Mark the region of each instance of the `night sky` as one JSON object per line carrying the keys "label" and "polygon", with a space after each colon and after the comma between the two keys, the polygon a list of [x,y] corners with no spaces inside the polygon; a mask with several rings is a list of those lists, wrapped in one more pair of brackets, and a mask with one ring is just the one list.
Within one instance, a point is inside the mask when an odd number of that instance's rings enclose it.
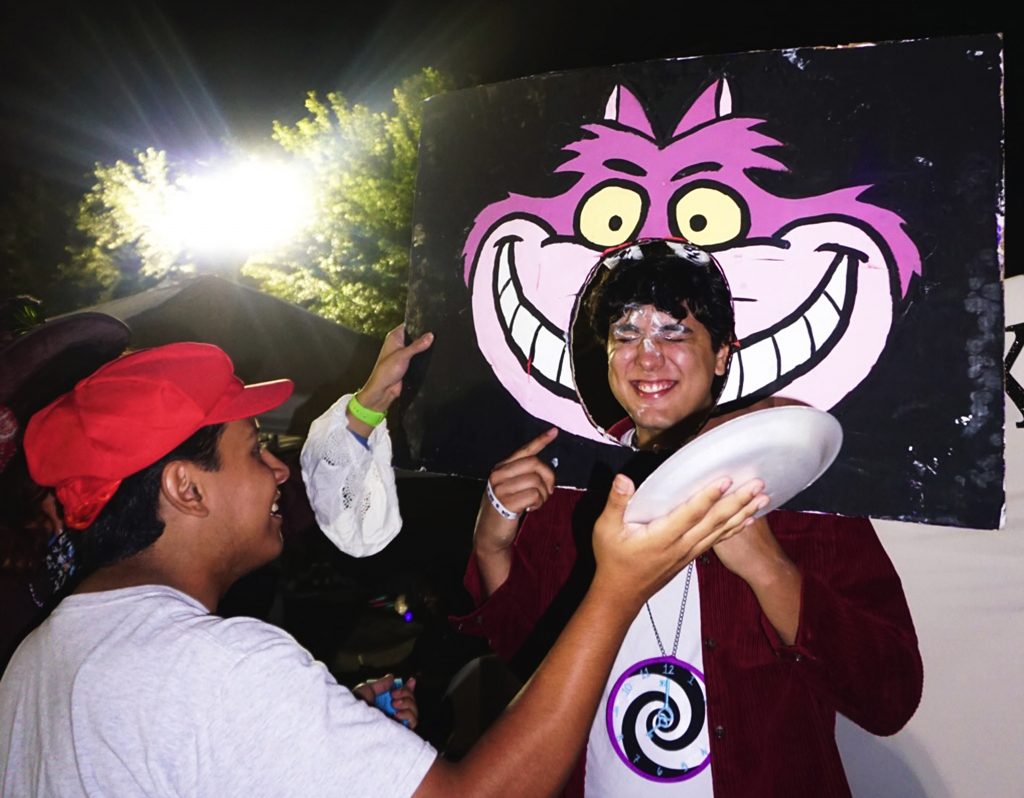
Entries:
{"label": "night sky", "polygon": [[94,163],[132,157],[133,152],[153,145],[184,161],[216,155],[228,141],[249,146],[267,142],[273,119],[291,122],[302,116],[305,92],[339,90],[349,99],[382,106],[396,82],[430,64],[450,73],[461,87],[550,71],[674,56],[1007,30],[992,1],[970,2],[971,15],[914,4],[859,2],[844,10],[837,4],[704,3],[679,4],[671,19],[653,12],[653,2],[529,3],[487,2],[442,3],[430,1],[305,3],[286,0],[271,5],[215,2],[53,2],[7,2],[0,13],[0,190],[16,175],[41,175],[70,194],[88,187]]}
{"label": "night sky", "polygon": [[826,13],[809,3],[803,13],[766,3],[680,3],[673,19],[642,11],[654,4],[609,2],[575,3],[432,2],[306,3],[284,0],[275,4],[159,2],[31,2],[5,2],[0,27],[0,156],[4,164],[40,170],[71,181],[82,180],[95,161],[130,156],[135,149],[158,145],[182,157],[201,154],[232,137],[245,141],[267,137],[273,119],[292,121],[301,116],[305,91],[340,89],[349,99],[380,103],[395,82],[429,64],[450,72],[461,85],[498,81],[546,71],[681,55],[1003,30],[993,2],[971,2],[972,17],[935,10],[899,13],[899,3],[857,3],[850,12],[831,2]]}

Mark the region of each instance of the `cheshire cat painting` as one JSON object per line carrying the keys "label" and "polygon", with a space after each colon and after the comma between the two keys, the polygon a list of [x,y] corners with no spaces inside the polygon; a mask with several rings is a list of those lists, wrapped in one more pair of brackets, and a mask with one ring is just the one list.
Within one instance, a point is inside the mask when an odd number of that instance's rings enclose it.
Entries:
{"label": "cheshire cat painting", "polygon": [[[570,344],[574,308],[602,251],[638,238],[684,238],[714,254],[732,287],[740,345],[718,404],[723,413],[777,395],[831,411],[844,425],[846,444],[835,466],[791,507],[981,527],[998,526],[1003,502],[1003,427],[1001,299],[1002,175],[1001,40],[994,35],[672,60],[540,76],[433,97],[425,107],[414,223],[408,323],[411,332],[432,328],[438,341],[406,382],[397,451],[400,465],[472,477],[484,477],[492,465],[548,425],[562,430],[547,452],[562,485],[588,487],[597,472],[619,470],[636,457],[596,425],[584,387],[587,373]],[[604,380],[598,363],[592,381]]]}

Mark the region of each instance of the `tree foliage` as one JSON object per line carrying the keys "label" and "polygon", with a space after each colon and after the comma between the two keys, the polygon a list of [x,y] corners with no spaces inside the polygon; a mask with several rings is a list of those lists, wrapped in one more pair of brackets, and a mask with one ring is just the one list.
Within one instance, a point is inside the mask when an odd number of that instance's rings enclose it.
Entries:
{"label": "tree foliage", "polygon": [[5,175],[6,189],[0,209],[0,280],[3,296],[30,295],[42,301],[45,315],[54,315],[100,301],[108,295],[119,274],[100,263],[87,263],[73,257],[72,249],[82,245],[75,224],[75,193],[69,187],[23,172]]}
{"label": "tree foliage", "polygon": [[115,294],[129,294],[165,278],[194,272],[195,268],[181,244],[173,238],[165,223],[170,216],[170,207],[178,187],[169,165],[165,152],[150,148],[136,154],[133,162],[118,161],[111,165],[97,164],[94,173],[95,183],[78,204],[77,227],[82,242],[70,247],[70,262],[83,271],[117,275],[112,290]]}
{"label": "tree foliage", "polygon": [[249,262],[242,271],[267,291],[358,330],[381,336],[401,321],[404,313],[422,99],[450,88],[450,80],[436,70],[426,69],[394,88],[391,110],[377,111],[360,104],[349,104],[340,93],[330,93],[322,100],[310,92],[305,103],[307,115],[291,126],[276,122],[272,136],[289,153],[313,166],[317,196],[317,217],[302,241],[285,254]]}
{"label": "tree foliage", "polygon": [[[293,124],[274,123],[272,137],[291,159],[308,166],[313,176],[317,212],[303,235],[284,250],[252,256],[240,269],[244,278],[266,291],[357,330],[381,336],[402,320],[404,313],[422,99],[449,88],[450,80],[434,69],[426,69],[395,87],[388,110],[375,110],[361,104],[350,104],[340,93],[329,93],[324,100],[310,92],[305,103],[306,115]],[[169,223],[191,176],[169,161],[165,152],[151,148],[109,165],[96,165],[93,185],[78,204],[72,240],[66,245],[63,259],[50,271],[72,288],[77,284],[86,303],[137,291],[161,281],[204,269]]]}

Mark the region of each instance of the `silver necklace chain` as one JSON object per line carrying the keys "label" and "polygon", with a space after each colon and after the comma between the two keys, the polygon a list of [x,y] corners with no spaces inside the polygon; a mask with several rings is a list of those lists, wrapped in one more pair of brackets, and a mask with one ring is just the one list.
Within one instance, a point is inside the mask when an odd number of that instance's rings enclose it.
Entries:
{"label": "silver necklace chain", "polygon": [[[687,569],[687,573],[685,583],[675,634],[672,650],[671,657],[676,659],[676,653],[678,648],[691,580],[694,568],[694,564],[692,560]],[[648,600],[645,604],[652,628],[660,651],[663,657],[667,656],[665,649],[657,629],[649,602]]]}

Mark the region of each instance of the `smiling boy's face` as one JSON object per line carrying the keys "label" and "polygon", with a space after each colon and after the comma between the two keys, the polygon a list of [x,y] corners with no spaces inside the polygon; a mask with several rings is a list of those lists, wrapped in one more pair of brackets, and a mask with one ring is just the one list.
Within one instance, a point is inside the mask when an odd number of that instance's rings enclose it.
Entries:
{"label": "smiling boy's face", "polygon": [[646,448],[666,432],[697,413],[708,409],[712,403],[711,387],[715,377],[725,375],[729,346],[724,343],[716,352],[707,328],[689,312],[680,319],[649,305],[628,306],[622,316],[610,325],[607,345],[609,385],[613,394],[635,424],[637,448]]}
{"label": "smiling boy's face", "polygon": [[204,482],[212,488],[206,495],[211,511],[218,515],[221,532],[219,538],[225,548],[225,558],[234,561],[227,564],[242,575],[274,559],[280,554],[282,546],[282,519],[278,506],[280,495],[279,486],[289,477],[288,467],[260,444],[257,426],[251,418],[227,423],[218,444],[220,469],[204,474]]}

